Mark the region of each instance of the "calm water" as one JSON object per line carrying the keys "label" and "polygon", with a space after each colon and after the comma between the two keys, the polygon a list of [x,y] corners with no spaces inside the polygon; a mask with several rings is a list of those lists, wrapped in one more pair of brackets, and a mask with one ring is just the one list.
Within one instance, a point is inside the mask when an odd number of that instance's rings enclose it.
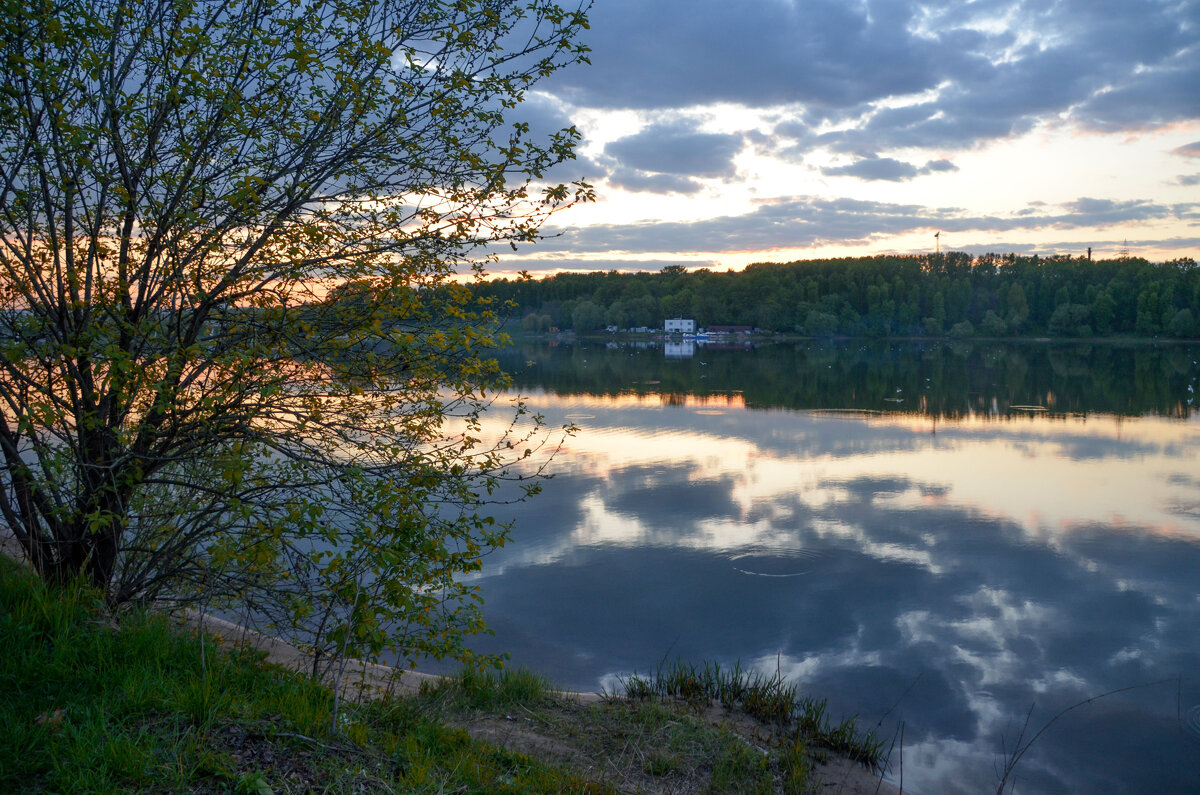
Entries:
{"label": "calm water", "polygon": [[1128,687],[1063,715],[1043,734],[1017,767],[1017,792],[1200,792],[1200,423],[1192,409],[1200,386],[1200,347],[888,345],[856,342],[725,350],[588,346],[522,347],[509,357],[520,389],[551,422],[573,420],[581,429],[559,456],[543,494],[512,512],[518,521],[511,545],[488,558],[480,580],[494,637],[477,645],[544,672],[564,687],[589,690],[612,686],[616,677],[674,657],[777,670],[889,739],[899,734],[889,779],[899,780],[901,757],[906,792],[995,792],[998,773],[1028,717],[1026,739],[1067,706]]}

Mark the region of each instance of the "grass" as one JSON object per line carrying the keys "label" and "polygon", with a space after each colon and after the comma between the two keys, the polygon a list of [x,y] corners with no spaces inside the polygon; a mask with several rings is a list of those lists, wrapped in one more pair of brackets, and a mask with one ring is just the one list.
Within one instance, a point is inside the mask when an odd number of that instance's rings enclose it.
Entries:
{"label": "grass", "polygon": [[636,700],[675,698],[694,706],[703,707],[715,703],[730,710],[740,711],[765,725],[772,727],[780,740],[791,748],[802,746],[827,749],[846,756],[874,770],[880,769],[883,763],[883,742],[871,733],[860,731],[853,716],[834,723],[827,713],[827,701],[799,695],[796,684],[786,683],[778,673],[771,675],[742,670],[739,663],[728,669],[714,663],[698,664],[677,660],[669,664],[664,662],[651,676],[634,674],[620,681],[624,696]]}
{"label": "grass", "polygon": [[544,678],[527,671],[480,674],[471,671],[424,689],[416,700],[446,724],[469,727],[536,756],[549,757],[629,792],[808,792],[816,783],[814,769],[833,754],[849,758],[876,772],[883,767],[883,743],[868,732],[861,732],[853,718],[835,722],[829,718],[826,701],[799,697],[795,687],[776,677],[711,664],[699,665],[679,661],[661,665],[653,675],[633,675],[621,681],[620,691],[606,696],[601,702],[586,704],[567,700],[554,693]]}
{"label": "grass", "polygon": [[0,557],[0,779],[0,792],[227,792],[254,793],[374,791],[415,793],[662,792],[809,792],[814,765],[829,751],[850,755],[868,765],[879,765],[879,743],[855,730],[853,721],[831,724],[823,703],[796,698],[795,689],[775,679],[732,669],[676,663],[646,677],[630,676],[623,692],[589,704],[556,691],[543,676],[524,670],[497,672],[469,670],[409,697],[340,705],[335,728],[332,691],[304,676],[266,663],[261,652],[220,650],[212,637],[178,632],[162,616],[131,611],[114,623],[95,594],[84,588],[50,589],[20,566]]}
{"label": "grass", "polygon": [[257,652],[223,653],[210,637],[177,634],[164,618],[144,613],[123,615],[117,632],[95,595],[84,588],[50,589],[18,565],[0,558],[0,686],[6,697],[0,700],[0,792],[236,792],[251,793],[320,791],[475,792],[605,792],[607,788],[567,770],[472,739],[465,731],[445,726],[408,702],[342,704],[340,732],[331,735],[332,692],[305,677],[263,663]]}
{"label": "grass", "polygon": [[475,696],[463,692],[460,680],[453,679],[424,691],[417,699],[435,711],[446,725],[467,726],[532,755],[550,757],[622,792],[776,792],[778,772],[765,749],[723,721],[711,721],[673,703],[616,699],[590,703],[544,697],[536,701],[511,703],[497,713],[479,707]]}

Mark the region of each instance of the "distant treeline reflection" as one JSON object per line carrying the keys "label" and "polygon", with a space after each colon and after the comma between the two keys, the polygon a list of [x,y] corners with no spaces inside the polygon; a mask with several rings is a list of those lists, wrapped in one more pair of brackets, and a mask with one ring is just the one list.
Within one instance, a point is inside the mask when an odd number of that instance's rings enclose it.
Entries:
{"label": "distant treeline reflection", "polygon": [[1182,418],[1191,416],[1200,387],[1200,344],[975,343],[958,341],[853,341],[762,345],[737,351],[698,347],[693,358],[671,359],[661,349],[629,346],[527,344],[504,350],[500,364],[512,374],[515,387],[525,392],[539,388],[558,395],[660,396],[664,403],[696,402],[695,398],[739,396],[747,407],[902,412],[950,418],[978,415],[1010,415],[1042,410],[1051,414],[1103,413],[1134,416],[1150,414]]}

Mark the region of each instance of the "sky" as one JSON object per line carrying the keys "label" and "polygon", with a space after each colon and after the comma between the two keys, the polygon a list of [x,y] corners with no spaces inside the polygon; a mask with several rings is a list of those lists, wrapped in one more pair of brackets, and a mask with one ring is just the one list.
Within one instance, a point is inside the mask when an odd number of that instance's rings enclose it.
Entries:
{"label": "sky", "polygon": [[1200,258],[1200,0],[595,0],[584,40],[591,48],[591,65],[568,68],[537,84],[521,108],[535,130],[575,125],[583,136],[577,158],[551,175],[558,180],[586,179],[595,186],[598,201],[557,214],[545,230],[554,237],[500,258],[491,272],[544,274],[566,270],[657,270],[671,264],[726,270],[758,262],[942,250],[1084,255],[1090,246],[1095,257]]}

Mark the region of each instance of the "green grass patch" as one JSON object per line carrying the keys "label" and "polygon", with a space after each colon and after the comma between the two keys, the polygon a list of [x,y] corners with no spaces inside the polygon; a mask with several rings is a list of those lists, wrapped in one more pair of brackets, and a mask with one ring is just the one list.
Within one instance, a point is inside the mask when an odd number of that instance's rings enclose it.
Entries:
{"label": "green grass patch", "polygon": [[[315,790],[425,792],[581,792],[605,790],[577,773],[472,739],[466,732],[444,726],[409,702],[342,704],[338,732],[331,733],[333,698],[329,689],[292,672],[264,664],[260,653],[223,653],[210,637],[177,633],[163,617],[137,611],[121,614],[118,627],[96,594],[85,588],[51,589],[19,565],[0,558],[0,684],[6,697],[0,701],[0,723],[7,737],[0,745],[0,791],[113,793],[177,791],[266,793]],[[477,703],[495,706],[526,696],[545,683],[527,674],[509,677],[464,679]]]}
{"label": "green grass patch", "polygon": [[423,696],[441,703],[442,707],[488,711],[496,711],[519,705],[527,707],[543,703],[554,698],[558,693],[551,682],[542,675],[525,668],[495,670],[465,667],[457,675],[423,687]]}
{"label": "green grass patch", "polygon": [[878,767],[881,745],[850,721],[831,722],[824,702],[798,697],[794,688],[774,677],[713,665],[670,664],[647,676],[629,676],[622,692],[589,704],[557,691],[544,677],[528,670],[466,670],[410,696],[363,703],[341,701],[336,722],[332,691],[307,677],[266,663],[263,654],[252,650],[222,651],[212,637],[182,632],[155,613],[129,611],[114,620],[95,593],[85,588],[50,588],[15,563],[0,558],[0,723],[6,738],[0,745],[0,792],[223,792],[252,793],[371,791],[417,793],[812,792],[814,764],[834,751]]}
{"label": "green grass patch", "polygon": [[670,663],[663,662],[654,673],[645,675],[633,674],[620,681],[623,696],[634,701],[647,701],[653,699],[677,699],[697,709],[717,704],[730,710],[742,712],[760,723],[772,727],[789,755],[796,757],[795,748],[827,749],[846,756],[874,770],[880,769],[883,763],[883,742],[872,733],[860,730],[854,717],[835,722],[827,715],[827,701],[799,695],[796,685],[785,682],[778,674],[770,675],[741,669],[740,663],[724,668],[715,663],[699,664],[678,660]]}

